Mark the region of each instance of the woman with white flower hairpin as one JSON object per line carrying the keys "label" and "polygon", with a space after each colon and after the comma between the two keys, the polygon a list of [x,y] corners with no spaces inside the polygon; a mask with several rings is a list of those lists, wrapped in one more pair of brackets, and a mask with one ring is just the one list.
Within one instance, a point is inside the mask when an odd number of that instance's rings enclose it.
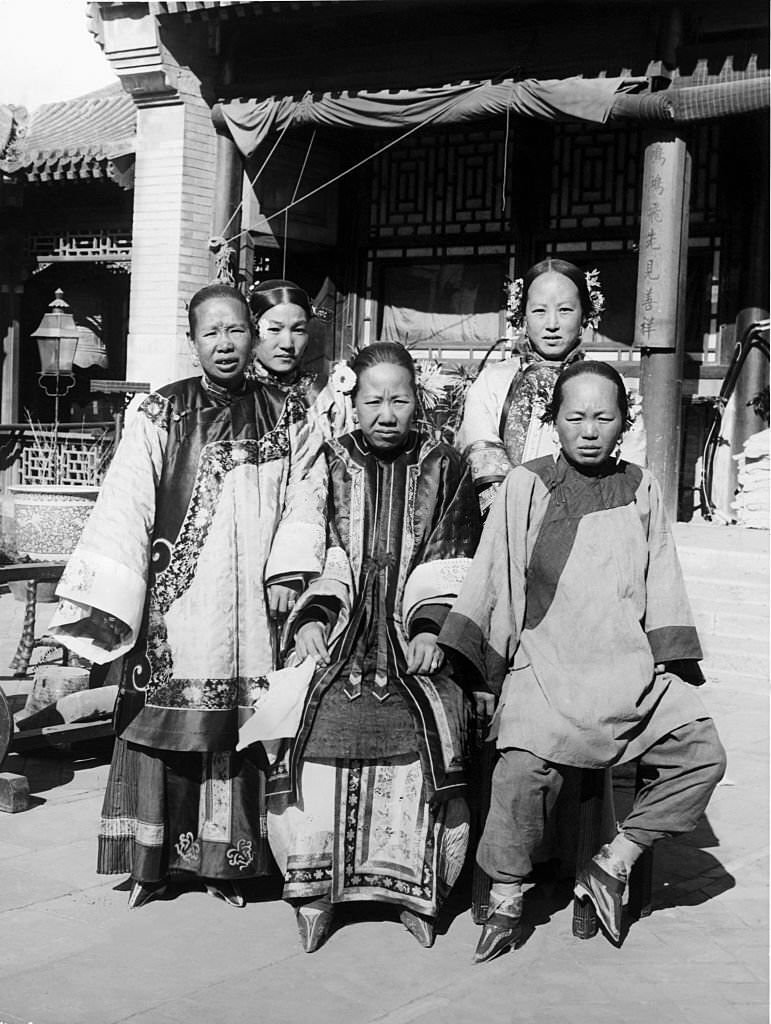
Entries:
{"label": "woman with white flower hairpin", "polygon": [[[483,515],[488,511],[498,487],[512,467],[546,454],[556,454],[558,448],[553,428],[543,422],[542,416],[550,401],[555,381],[561,369],[586,355],[581,345],[583,329],[590,324],[597,328],[604,305],[597,272],[585,273],[569,261],[548,258],[533,265],[524,276],[513,283],[508,304],[510,322],[516,330],[524,328],[525,338],[520,353],[505,361],[487,365],[469,389],[457,442],[470,464]],[[626,461],[645,465],[645,439],[641,416],[635,415],[634,422],[622,443],[622,453]]]}
{"label": "woman with white flower hairpin", "polygon": [[413,429],[417,398],[415,365],[405,347],[391,342],[378,342],[359,350],[351,364],[358,429],[324,445],[329,474],[326,563],[323,573],[301,596],[288,623],[288,639],[300,658],[315,657],[317,665],[290,754],[269,780],[268,837],[284,879],[284,897],[294,905],[305,952],[317,950],[330,934],[338,904],[372,899],[398,905],[405,926],[423,947],[433,945],[436,910],[463,866],[469,830],[464,767],[469,703],[446,669],[435,639],[477,546],[481,523],[474,487],[457,451]]}

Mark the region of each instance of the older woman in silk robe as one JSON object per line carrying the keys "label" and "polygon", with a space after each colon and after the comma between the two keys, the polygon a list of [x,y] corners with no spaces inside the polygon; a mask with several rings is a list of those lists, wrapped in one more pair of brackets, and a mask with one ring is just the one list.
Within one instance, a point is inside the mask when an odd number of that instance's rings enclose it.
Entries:
{"label": "older woman in silk robe", "polygon": [[239,710],[252,704],[273,664],[268,602],[276,612],[286,612],[295,598],[290,583],[317,575],[322,568],[324,537],[321,519],[324,467],[318,459],[321,439],[307,424],[305,408],[297,397],[244,379],[253,351],[253,334],[246,300],[234,289],[219,285],[202,289],[191,300],[189,312],[191,340],[204,374],[163,387],[142,399],[113,459],[98,501],[58,586],[60,601],[50,632],[78,654],[98,663],[123,658],[115,715],[116,743],[100,829],[98,871],[132,873],[132,908],[159,894],[172,874],[201,878],[213,893],[238,906],[244,904],[236,882],[271,870],[264,825],[264,764],[254,751],[235,755]]}
{"label": "older woman in silk robe", "polygon": [[337,905],[347,901],[376,900],[400,906],[402,922],[424,947],[433,944],[436,911],[462,868],[468,837],[465,776],[468,700],[444,667],[435,639],[476,546],[481,523],[473,487],[456,451],[413,430],[415,368],[405,348],[393,343],[377,343],[362,350],[352,365],[358,376],[353,399],[361,428],[325,445],[329,474],[327,558],[324,573],[301,595],[288,628],[300,656],[313,655],[318,662],[288,759],[277,767],[270,780],[268,830],[272,850],[284,876],[284,897],[295,905],[301,938],[306,952],[317,950],[330,933]]}

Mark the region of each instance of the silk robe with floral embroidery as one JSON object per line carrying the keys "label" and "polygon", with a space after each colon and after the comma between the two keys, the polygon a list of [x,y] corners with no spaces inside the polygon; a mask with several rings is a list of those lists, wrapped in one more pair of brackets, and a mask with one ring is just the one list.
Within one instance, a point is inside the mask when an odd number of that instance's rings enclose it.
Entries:
{"label": "silk robe with floral embroidery", "polygon": [[[292,777],[275,770],[269,792],[291,791],[291,781],[310,741],[317,757],[377,757],[419,751],[427,792],[431,798],[446,799],[464,792],[466,705],[460,689],[443,671],[427,677],[406,672],[408,641],[424,618],[439,615],[431,631],[437,632],[458,589],[477,545],[481,523],[470,477],[456,451],[412,432],[402,451],[379,459],[358,430],[324,445],[329,471],[328,545],[324,573],[311,584],[299,600],[288,630],[318,601],[334,601],[336,612],[329,642],[331,665],[317,671],[309,691],[301,725],[292,750]],[[357,756],[339,748],[335,716],[325,715],[325,705],[334,698],[341,716],[353,705],[362,712]],[[395,735],[387,734],[382,745],[368,746],[367,735],[381,714],[391,719]],[[326,740],[319,742],[313,733],[324,718]],[[404,717],[396,714],[396,705],[404,706]]]}
{"label": "silk robe with floral embroidery", "polygon": [[[265,587],[268,580],[319,574],[323,564],[324,534],[321,523],[325,468],[319,456],[321,437],[307,422],[304,406],[296,397],[258,383],[239,396],[226,396],[192,378],[169,385],[144,399],[122,439],[91,517],[59,583],[60,602],[50,631],[77,653],[98,663],[124,656],[123,675],[116,710],[116,734],[143,747],[181,751],[223,751],[235,748],[239,707],[248,706],[273,664]],[[93,609],[113,616],[128,627],[125,639],[106,648],[93,629]]]}

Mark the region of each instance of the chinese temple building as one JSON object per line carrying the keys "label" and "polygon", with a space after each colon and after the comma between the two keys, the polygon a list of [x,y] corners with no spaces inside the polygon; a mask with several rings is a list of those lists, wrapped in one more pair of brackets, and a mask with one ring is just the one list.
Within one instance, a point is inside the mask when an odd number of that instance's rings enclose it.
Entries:
{"label": "chinese temple building", "polygon": [[[640,381],[649,431],[649,461],[665,487],[669,509],[689,519],[700,502],[699,481],[715,404],[728,405],[721,430],[728,443],[716,455],[714,506],[727,507],[736,482],[731,457],[762,423],[749,403],[768,381],[768,342],[768,5],[760,0],[736,0],[729,8],[717,2],[536,3],[531,0],[382,0],[266,3],[90,3],[89,26],[118,76],[137,123],[112,145],[76,156],[32,156],[26,136],[25,188],[47,188],[52,205],[71,174],[96,197],[133,172],[133,207],[114,203],[93,240],[100,267],[131,260],[126,357],[109,374],[159,384],[190,374],[185,299],[219,273],[246,285],[256,278],[288,276],[303,285],[326,311],[320,338],[329,359],[381,337],[405,342],[418,356],[471,365],[506,352],[505,282],[548,254],[600,271],[608,311],[588,347]],[[41,197],[35,259],[50,264],[55,242],[43,240],[48,211]],[[94,181],[96,168],[114,180]]]}

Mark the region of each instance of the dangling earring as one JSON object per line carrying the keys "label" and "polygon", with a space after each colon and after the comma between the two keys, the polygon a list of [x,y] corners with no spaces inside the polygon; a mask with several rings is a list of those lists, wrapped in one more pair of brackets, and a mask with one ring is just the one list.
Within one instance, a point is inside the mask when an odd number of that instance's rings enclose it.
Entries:
{"label": "dangling earring", "polygon": [[617,465],[621,460],[622,456],[621,447],[622,435],[619,435],[616,444],[612,458],[613,457]]}
{"label": "dangling earring", "polygon": [[191,361],[193,366],[196,367],[200,366],[200,361],[199,357],[195,354],[194,353],[191,357]]}

